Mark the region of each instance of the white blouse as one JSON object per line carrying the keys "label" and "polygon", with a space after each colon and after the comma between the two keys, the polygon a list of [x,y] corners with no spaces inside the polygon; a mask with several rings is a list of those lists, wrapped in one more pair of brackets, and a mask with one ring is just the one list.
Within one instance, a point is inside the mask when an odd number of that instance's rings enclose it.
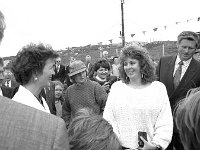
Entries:
{"label": "white blouse", "polygon": [[13,100],[18,102],[29,106],[45,112],[50,113],[50,111],[48,106],[45,100],[42,98],[43,103],[43,107],[38,100],[29,90],[24,87],[20,85],[18,90],[17,92],[12,99],[13,99]]}

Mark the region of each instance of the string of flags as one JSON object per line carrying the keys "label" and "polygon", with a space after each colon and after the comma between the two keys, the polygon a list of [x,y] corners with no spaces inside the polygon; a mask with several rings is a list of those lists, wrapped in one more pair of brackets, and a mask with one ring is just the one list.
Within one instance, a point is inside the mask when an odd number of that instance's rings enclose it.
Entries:
{"label": "string of flags", "polygon": [[[152,29],[154,30],[153,31],[155,32],[159,29],[157,27]],[[176,25],[180,24],[182,22],[175,22]],[[145,35],[147,31],[143,31],[141,32]],[[188,22],[192,20],[193,19],[190,19],[186,20],[186,22]],[[167,28],[166,24],[164,27],[165,31]],[[200,17],[199,18],[198,16],[197,21],[200,21]],[[136,34],[133,35],[132,33],[131,36],[132,37]]]}
{"label": "string of flags", "polygon": [[[200,17],[196,18],[198,19],[187,19],[186,21],[187,23],[191,21],[192,20],[200,21]],[[158,31],[158,29],[160,29],[160,27],[156,27],[152,29],[154,32]],[[132,33],[129,35],[133,38],[136,34],[137,33]],[[113,39],[110,39],[108,40],[111,45],[113,43]],[[182,23],[183,22],[181,22],[178,21],[174,23],[177,25],[178,25]],[[164,27],[165,31],[166,30],[168,26],[166,24],[165,26],[161,27],[162,29]],[[149,31],[141,31],[144,35]],[[121,31],[120,32],[120,37],[118,38],[122,38]],[[102,45],[102,42],[99,42],[98,45]]]}

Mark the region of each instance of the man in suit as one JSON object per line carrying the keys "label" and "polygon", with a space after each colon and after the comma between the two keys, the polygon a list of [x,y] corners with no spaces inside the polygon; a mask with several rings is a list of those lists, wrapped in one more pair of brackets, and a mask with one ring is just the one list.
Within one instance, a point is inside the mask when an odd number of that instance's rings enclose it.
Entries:
{"label": "man in suit", "polygon": [[[187,93],[191,88],[195,88],[200,86],[200,62],[199,62],[192,57],[195,53],[199,43],[198,42],[199,38],[197,34],[193,32],[189,31],[184,31],[178,35],[177,42],[178,52],[177,56],[166,56],[161,58],[158,64],[157,69],[158,80],[164,83],[167,89],[168,94],[172,110],[173,111],[180,100],[185,97]],[[172,140],[172,141],[167,149],[168,150],[173,150],[173,146],[174,147],[178,150],[182,150],[184,149],[180,141],[179,135],[177,130],[175,126],[174,128]]]}
{"label": "man in suit", "polygon": [[19,86],[19,85],[14,79],[13,73],[12,72],[9,68],[5,67],[4,68],[4,77],[3,86],[10,87],[11,88],[15,88]]}
{"label": "man in suit", "polygon": [[49,86],[47,86],[41,91],[40,95],[44,98],[46,102],[49,107],[49,109],[51,113],[52,114],[56,115],[55,99],[55,85],[51,80],[48,85]]}
{"label": "man in suit", "polygon": [[16,91],[16,89],[14,88],[4,86],[4,82],[3,84],[5,76],[4,75],[4,62],[2,58],[0,56],[0,95],[3,96],[10,98],[12,98],[14,95]]}
{"label": "man in suit", "polygon": [[62,82],[64,84],[65,79],[66,77],[66,73],[65,66],[61,65],[61,58],[60,57],[56,58],[56,59],[54,71],[55,73],[56,74],[52,75],[52,81],[58,80]]}
{"label": "man in suit", "polygon": [[[62,119],[55,116],[20,103],[14,101],[5,97],[0,96],[0,149],[5,150],[9,149],[10,150],[69,150],[69,145],[66,127],[64,122]],[[0,10],[0,43],[2,39],[5,27],[4,16]]]}

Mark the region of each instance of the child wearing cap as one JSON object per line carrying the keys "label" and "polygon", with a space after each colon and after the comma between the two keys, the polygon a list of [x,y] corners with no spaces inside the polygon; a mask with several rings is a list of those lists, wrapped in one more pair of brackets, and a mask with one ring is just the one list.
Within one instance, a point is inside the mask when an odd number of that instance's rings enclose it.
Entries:
{"label": "child wearing cap", "polygon": [[73,85],[69,86],[67,89],[65,96],[65,101],[63,105],[62,112],[62,117],[65,121],[67,127],[78,111],[83,108],[90,108],[96,114],[102,114],[104,109],[107,98],[107,94],[103,87],[96,82],[92,81],[87,78],[86,70],[86,66],[85,65],[82,61],[78,60],[73,62],[72,62],[69,67],[69,76],[72,80],[73,81]]}

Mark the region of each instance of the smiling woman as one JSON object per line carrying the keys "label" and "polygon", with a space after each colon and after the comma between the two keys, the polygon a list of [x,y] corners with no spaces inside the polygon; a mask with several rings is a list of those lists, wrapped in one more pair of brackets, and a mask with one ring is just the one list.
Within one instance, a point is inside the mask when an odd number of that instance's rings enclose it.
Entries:
{"label": "smiling woman", "polygon": [[[120,58],[120,67],[119,71],[121,80],[114,83],[111,88],[106,104],[104,111],[103,116],[108,122],[112,124],[115,133],[117,134],[122,146],[128,149],[140,149],[144,150],[161,148],[164,149],[167,147],[171,140],[173,127],[173,122],[171,110],[169,101],[167,93],[165,86],[161,82],[155,81],[155,68],[151,59],[149,55],[146,50],[138,46],[132,46],[130,47],[125,47],[122,51]],[[146,139],[141,138],[139,133],[144,133],[141,135],[145,135]],[[143,145],[138,145],[138,143],[143,143]]]}
{"label": "smiling woman", "polygon": [[52,74],[54,74],[54,72],[53,68],[55,60],[58,56],[55,51],[53,51],[51,47],[45,46],[42,44],[32,44],[32,43],[22,48],[22,50],[18,53],[14,62],[13,63],[12,70],[16,79],[16,81],[22,86],[20,86],[18,91],[13,98],[13,100],[17,101],[24,104],[35,108],[49,113],[49,108],[46,103],[40,95],[39,95],[41,91],[48,83],[51,79]]}

